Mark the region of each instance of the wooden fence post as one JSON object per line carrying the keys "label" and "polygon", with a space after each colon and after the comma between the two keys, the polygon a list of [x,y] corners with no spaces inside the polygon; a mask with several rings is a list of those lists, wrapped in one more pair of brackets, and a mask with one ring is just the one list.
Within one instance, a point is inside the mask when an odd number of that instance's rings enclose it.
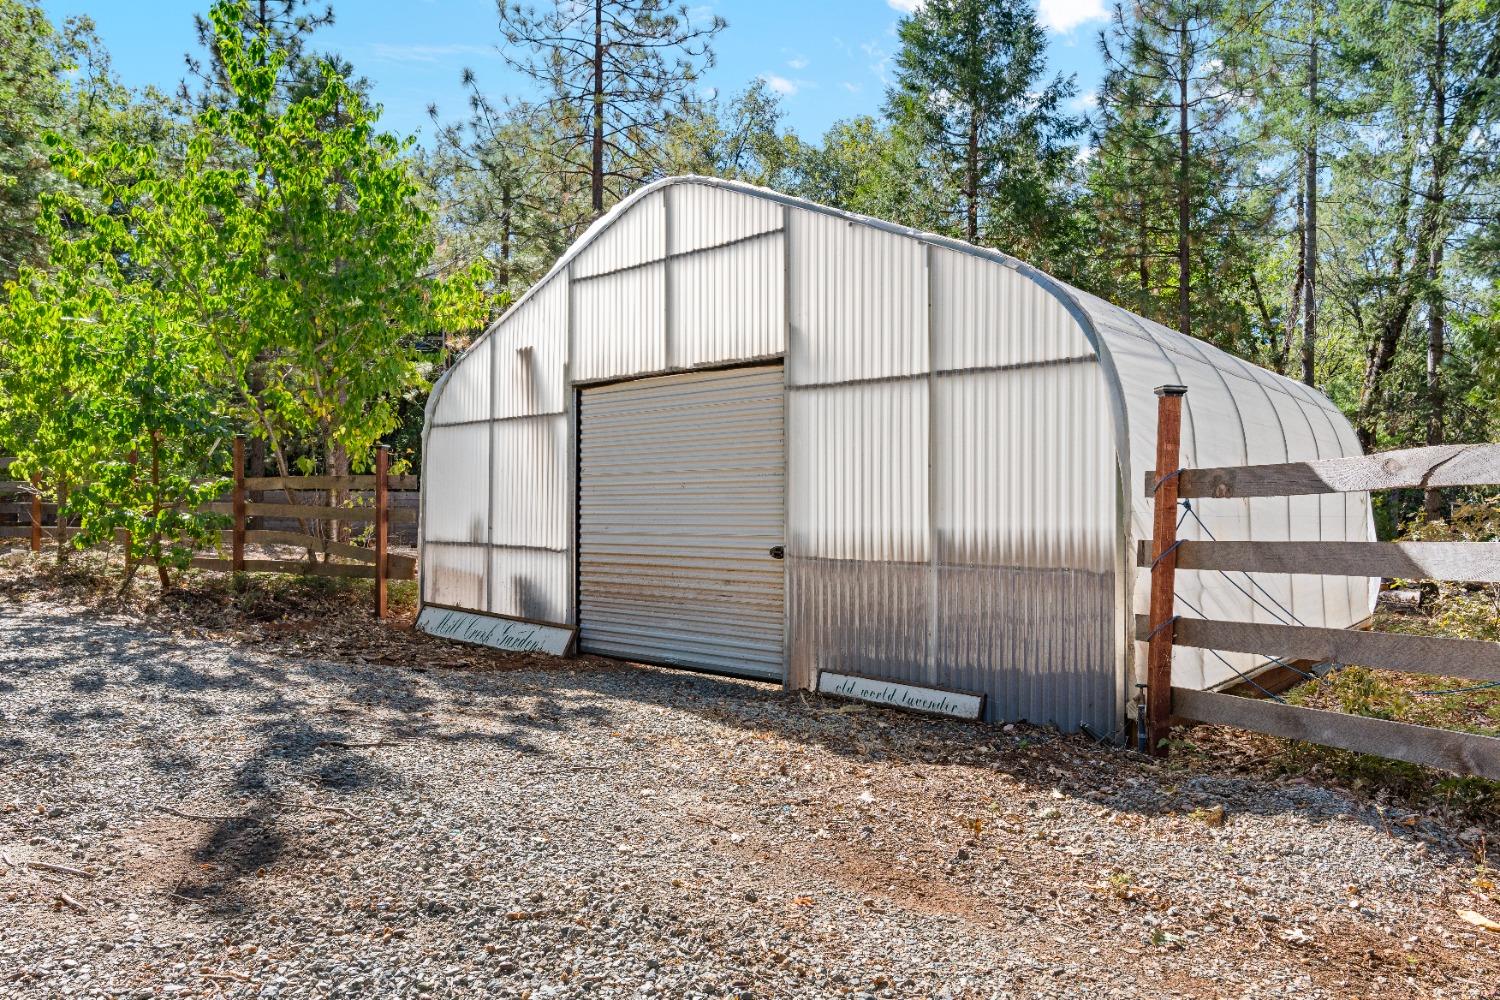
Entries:
{"label": "wooden fence post", "polygon": [[233,518],[232,539],[232,559],[234,572],[243,572],[245,567],[246,513],[245,462],[245,439],[242,435],[234,437],[233,448],[233,470],[234,482],[232,496],[232,514]]}
{"label": "wooden fence post", "polygon": [[32,554],[40,554],[42,543],[42,505],[40,487],[42,483],[38,474],[32,474],[31,483],[33,490],[31,501],[31,527],[30,546]]}
{"label": "wooden fence post", "polygon": [[387,583],[388,569],[387,562],[389,507],[388,477],[389,471],[389,447],[381,444],[376,451],[375,500],[375,616],[382,619],[387,616]]}
{"label": "wooden fence post", "polygon": [[1174,629],[1177,507],[1182,398],[1188,390],[1184,385],[1164,385],[1154,390],[1159,398],[1158,413],[1156,472],[1154,484],[1154,517],[1150,597],[1147,684],[1147,723],[1148,751],[1155,756],[1166,756],[1171,722],[1171,682]]}

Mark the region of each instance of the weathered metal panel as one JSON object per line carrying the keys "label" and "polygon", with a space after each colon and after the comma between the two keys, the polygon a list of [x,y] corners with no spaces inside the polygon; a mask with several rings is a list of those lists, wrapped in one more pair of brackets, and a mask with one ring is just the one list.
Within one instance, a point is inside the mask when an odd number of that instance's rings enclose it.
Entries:
{"label": "weathered metal panel", "polygon": [[921,242],[847,220],[802,209],[788,211],[790,325],[787,348],[790,385],[816,384],[924,373],[928,368],[927,307],[925,249]]}
{"label": "weathered metal panel", "polygon": [[784,237],[777,231],[755,238],[670,259],[669,347],[668,366],[683,368],[778,356],[785,351]]}
{"label": "weathered metal panel", "polygon": [[800,556],[827,559],[851,559],[908,563],[929,559],[929,387],[923,378],[840,386],[798,387],[789,390],[789,419],[793,432],[789,439],[789,530],[793,551]]}
{"label": "weathered metal panel", "polygon": [[434,426],[486,419],[490,416],[491,399],[489,372],[493,338],[486,338],[476,344],[455,362],[453,371],[445,384],[431,421]]}
{"label": "weathered metal panel", "polygon": [[568,397],[566,382],[567,345],[567,276],[557,275],[503,320],[492,338],[497,352],[494,367],[494,417],[508,417],[563,412]]}
{"label": "weathered metal panel", "polygon": [[595,381],[663,371],[666,366],[665,337],[665,262],[658,262],[640,268],[572,282],[574,338],[571,374],[574,381]]}
{"label": "weathered metal panel", "polygon": [[639,380],[583,390],[579,417],[579,613],[581,649],[598,653],[774,679],[783,677],[784,571],[769,549],[784,542],[784,401],[780,366],[695,373]]}
{"label": "weathered metal panel", "polygon": [[421,584],[424,602],[470,609],[481,610],[485,607],[485,580],[487,549],[481,545],[459,545],[436,543],[428,540],[422,547]]}
{"label": "weathered metal panel", "polygon": [[673,254],[688,253],[745,239],[779,229],[782,224],[782,208],[773,201],[721,187],[696,184],[684,184],[668,188],[669,246]]}
{"label": "weathered metal panel", "polygon": [[931,307],[933,368],[940,370],[1009,366],[1068,357],[1091,356],[1095,353],[1082,329],[1061,301],[1017,269],[955,250],[937,247],[931,250]]}
{"label": "weathered metal panel", "polygon": [[819,671],[825,670],[921,683],[929,682],[929,628],[932,618],[932,577],[930,564],[851,558],[818,558],[797,554],[795,542],[788,555],[788,675],[794,686],[815,687]]}
{"label": "weathered metal panel", "polygon": [[568,421],[565,414],[503,420],[493,423],[494,442],[492,506],[493,530],[489,540],[493,545],[534,547],[563,551],[571,545],[572,519],[569,509],[569,479],[572,463]]}
{"label": "weathered metal panel", "polygon": [[659,190],[649,194],[613,217],[609,225],[598,232],[597,236],[580,251],[572,261],[571,272],[575,279],[632,267],[648,262],[661,260],[666,255],[666,218],[664,192]]}
{"label": "weathered metal panel", "polygon": [[427,541],[485,543],[488,535],[489,493],[488,479],[490,436],[489,426],[483,422],[459,426],[430,428],[426,442],[425,465],[423,534]]}
{"label": "weathered metal panel", "polygon": [[491,613],[561,624],[572,624],[571,553],[567,551],[553,551],[497,545],[489,549],[489,592],[488,609]]}

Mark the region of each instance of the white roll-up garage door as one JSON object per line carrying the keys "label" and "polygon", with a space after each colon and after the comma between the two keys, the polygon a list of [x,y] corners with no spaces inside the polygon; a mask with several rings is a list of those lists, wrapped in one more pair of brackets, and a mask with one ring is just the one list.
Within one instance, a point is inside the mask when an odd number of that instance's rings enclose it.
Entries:
{"label": "white roll-up garage door", "polygon": [[609,656],[780,680],[784,667],[784,565],[779,556],[784,539],[785,442],[782,368],[778,366],[664,376],[582,390],[579,418],[579,616],[581,650]]}

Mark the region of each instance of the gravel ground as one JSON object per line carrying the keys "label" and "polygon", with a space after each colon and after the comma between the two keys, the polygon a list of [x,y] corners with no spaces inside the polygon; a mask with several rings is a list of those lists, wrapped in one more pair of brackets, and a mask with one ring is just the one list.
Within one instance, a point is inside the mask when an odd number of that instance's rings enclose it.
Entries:
{"label": "gravel ground", "polygon": [[1500,894],[1480,864],[1474,835],[1360,804],[1330,789],[1168,767],[1026,726],[1002,730],[918,719],[730,680],[590,659],[568,662],[483,656],[451,669],[455,647],[387,627],[401,655],[359,658],[331,650],[199,636],[52,600],[0,598],[0,993],[8,997],[105,996],[884,997],[1500,997],[1500,936],[1460,919],[1462,909],[1500,918]]}

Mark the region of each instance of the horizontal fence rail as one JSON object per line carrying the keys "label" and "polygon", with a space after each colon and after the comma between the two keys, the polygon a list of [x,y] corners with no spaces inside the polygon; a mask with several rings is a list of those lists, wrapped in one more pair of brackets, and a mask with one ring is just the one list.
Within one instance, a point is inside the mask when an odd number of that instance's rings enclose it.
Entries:
{"label": "horizontal fence rail", "polygon": [[[1308,462],[1181,470],[1177,477],[1179,497],[1187,499],[1276,497],[1407,488],[1423,489],[1500,484],[1500,444],[1432,446],[1352,457]],[[1146,495],[1152,496],[1157,475],[1148,472],[1145,479]]]}
{"label": "horizontal fence rail", "polygon": [[[384,617],[387,606],[386,581],[416,579],[417,562],[413,557],[388,552],[388,525],[417,523],[419,513],[413,508],[391,507],[390,493],[419,491],[419,476],[389,474],[389,449],[377,449],[375,474],[330,476],[246,476],[244,438],[234,441],[232,483],[228,499],[199,505],[198,512],[228,515],[233,526],[219,533],[220,543],[230,549],[231,556],[194,555],[190,568],[229,572],[269,572],[315,576],[374,579],[377,615]],[[19,496],[31,499],[0,502],[0,514],[27,518],[31,523],[0,525],[0,539],[30,538],[32,551],[39,551],[44,540],[62,543],[79,535],[79,527],[56,523],[59,503],[41,501],[36,485],[0,476],[0,497]],[[373,523],[373,547],[350,544],[298,531],[250,529],[250,517],[295,519],[306,526],[307,522]],[[264,502],[250,499],[251,492],[296,494],[308,491],[370,491],[373,502],[350,506],[330,504]],[[308,552],[308,560],[245,558],[246,544],[291,546]],[[125,548],[127,563],[131,560],[131,540],[127,531],[115,531],[113,540]],[[9,469],[15,459],[0,455],[0,474]],[[352,560],[354,564],[328,562],[329,557]],[[141,565],[152,564],[149,559],[139,559]],[[49,515],[53,524],[42,523]]]}
{"label": "horizontal fence rail", "polygon": [[[1274,654],[1281,658],[1358,665],[1445,677],[1457,677],[1483,682],[1500,681],[1500,642],[1373,632],[1360,630],[1179,618],[1171,626],[1174,645],[1255,654]],[[1136,638],[1142,640],[1149,638],[1150,626],[1147,616],[1136,615]]]}
{"label": "horizontal fence rail", "polygon": [[1344,750],[1374,755],[1500,781],[1500,738],[1458,732],[1376,718],[1346,714],[1224,694],[1174,687],[1172,691],[1173,711],[1181,718],[1200,723],[1233,726],[1279,737],[1305,741]]}
{"label": "horizontal fence rail", "polygon": [[1146,476],[1145,489],[1155,502],[1153,538],[1138,545],[1137,565],[1150,568],[1152,583],[1149,615],[1135,617],[1135,637],[1149,644],[1145,698],[1147,750],[1165,756],[1174,721],[1225,725],[1500,781],[1500,738],[1172,686],[1172,648],[1180,646],[1305,661],[1350,664],[1500,684],[1500,642],[1292,625],[1176,617],[1176,570],[1429,579],[1485,583],[1500,582],[1500,542],[1187,541],[1177,539],[1178,500],[1276,497],[1392,489],[1495,485],[1500,482],[1500,444],[1446,445],[1338,459],[1274,465],[1189,469],[1178,466],[1182,385],[1158,388],[1158,448],[1156,469]]}
{"label": "horizontal fence rail", "polygon": [[[1178,570],[1239,571],[1265,573],[1432,579],[1468,582],[1500,582],[1500,542],[1313,542],[1177,541],[1174,561]],[[1137,563],[1144,568],[1152,565],[1150,542],[1141,541],[1138,546]]]}

